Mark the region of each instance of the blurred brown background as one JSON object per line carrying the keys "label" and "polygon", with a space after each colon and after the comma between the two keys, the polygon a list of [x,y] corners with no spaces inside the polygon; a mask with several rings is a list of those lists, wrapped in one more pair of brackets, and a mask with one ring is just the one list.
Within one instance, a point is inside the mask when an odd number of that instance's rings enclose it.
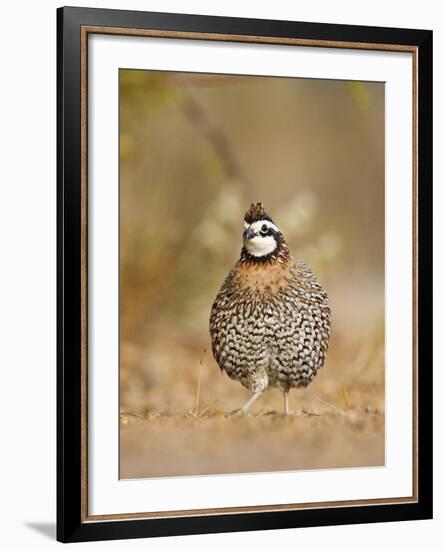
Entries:
{"label": "blurred brown background", "polygon": [[[120,338],[121,478],[293,469],[380,465],[384,464],[384,84],[376,83],[120,70]],[[219,287],[238,257],[242,245],[243,214],[251,202],[262,201],[287,240],[292,254],[311,266],[330,295],[333,329],[326,365],[308,389],[291,391],[292,407],[298,414],[288,418],[282,416],[282,395],[273,389],[255,404],[252,418],[225,417],[225,413],[242,405],[249,395],[245,389],[221,373],[212,356],[208,329],[209,311]]]}

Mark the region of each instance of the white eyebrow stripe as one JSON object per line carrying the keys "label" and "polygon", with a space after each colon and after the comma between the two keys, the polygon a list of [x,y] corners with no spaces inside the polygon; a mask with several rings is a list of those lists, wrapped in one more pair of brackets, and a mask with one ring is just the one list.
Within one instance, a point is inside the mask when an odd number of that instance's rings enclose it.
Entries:
{"label": "white eyebrow stripe", "polygon": [[256,232],[259,232],[262,226],[262,225],[266,225],[271,228],[278,232],[280,232],[279,228],[272,222],[268,220],[259,220],[251,224],[251,229]]}

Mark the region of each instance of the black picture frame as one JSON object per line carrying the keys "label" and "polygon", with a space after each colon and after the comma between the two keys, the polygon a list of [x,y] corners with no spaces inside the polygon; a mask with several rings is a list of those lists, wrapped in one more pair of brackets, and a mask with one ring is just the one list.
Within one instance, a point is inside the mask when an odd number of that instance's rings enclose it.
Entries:
{"label": "black picture frame", "polygon": [[[66,542],[289,528],[299,527],[427,519],[432,517],[432,31],[406,29],[219,17],[208,16],[65,7],[57,10],[57,196],[57,274],[58,280],[57,379],[57,540]],[[417,424],[418,490],[416,502],[334,507],[316,507],[309,509],[196,515],[192,516],[90,521],[82,511],[82,487],[85,483],[85,473],[82,469],[82,408],[81,361],[85,345],[81,328],[82,311],[81,214],[81,134],[81,29],[86,26],[128,29],[153,29],[167,31],[297,39],[368,44],[413,46],[417,52],[417,176],[418,186],[417,209],[417,320],[418,369],[417,390]]]}

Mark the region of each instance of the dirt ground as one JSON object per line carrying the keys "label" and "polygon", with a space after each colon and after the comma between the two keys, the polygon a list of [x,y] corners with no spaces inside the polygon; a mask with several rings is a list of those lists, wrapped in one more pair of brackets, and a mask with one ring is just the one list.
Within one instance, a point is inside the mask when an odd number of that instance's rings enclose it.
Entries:
{"label": "dirt ground", "polygon": [[172,327],[162,327],[151,333],[149,344],[123,342],[121,350],[120,467],[120,478],[156,477],[307,469],[384,466],[384,366],[383,325],[367,332],[364,337],[342,339],[338,334],[333,340],[326,365],[308,388],[291,390],[290,403],[294,415],[284,416],[282,394],[274,389],[268,391],[253,406],[249,417],[230,416],[230,412],[244,404],[250,395],[241,385],[220,372],[209,351],[203,353],[200,333],[194,341],[192,331],[185,335],[183,331],[175,333]]}
{"label": "dirt ground", "polygon": [[298,411],[294,416],[286,416],[269,411],[253,417],[227,417],[222,414],[200,417],[169,416],[147,413],[145,418],[131,415],[121,415],[121,478],[131,478],[274,471],[285,470],[379,466],[384,464],[384,415],[371,409],[341,412]]}

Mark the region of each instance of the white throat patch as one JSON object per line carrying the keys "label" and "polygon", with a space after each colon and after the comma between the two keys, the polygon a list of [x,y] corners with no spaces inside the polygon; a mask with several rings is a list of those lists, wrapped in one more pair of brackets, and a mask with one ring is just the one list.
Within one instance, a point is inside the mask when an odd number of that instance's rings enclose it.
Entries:
{"label": "white throat patch", "polygon": [[273,236],[267,236],[265,237],[257,236],[253,238],[246,240],[245,245],[246,248],[249,253],[254,256],[259,257],[265,256],[273,252],[276,248],[277,244]]}
{"label": "white throat patch", "polygon": [[269,255],[276,249],[277,245],[275,238],[272,235],[262,236],[260,232],[263,225],[273,228],[275,231],[279,231],[276,225],[267,220],[260,220],[250,224],[244,223],[244,228],[252,230],[257,235],[253,238],[244,240],[244,245],[248,253],[256,257],[261,257]]}

